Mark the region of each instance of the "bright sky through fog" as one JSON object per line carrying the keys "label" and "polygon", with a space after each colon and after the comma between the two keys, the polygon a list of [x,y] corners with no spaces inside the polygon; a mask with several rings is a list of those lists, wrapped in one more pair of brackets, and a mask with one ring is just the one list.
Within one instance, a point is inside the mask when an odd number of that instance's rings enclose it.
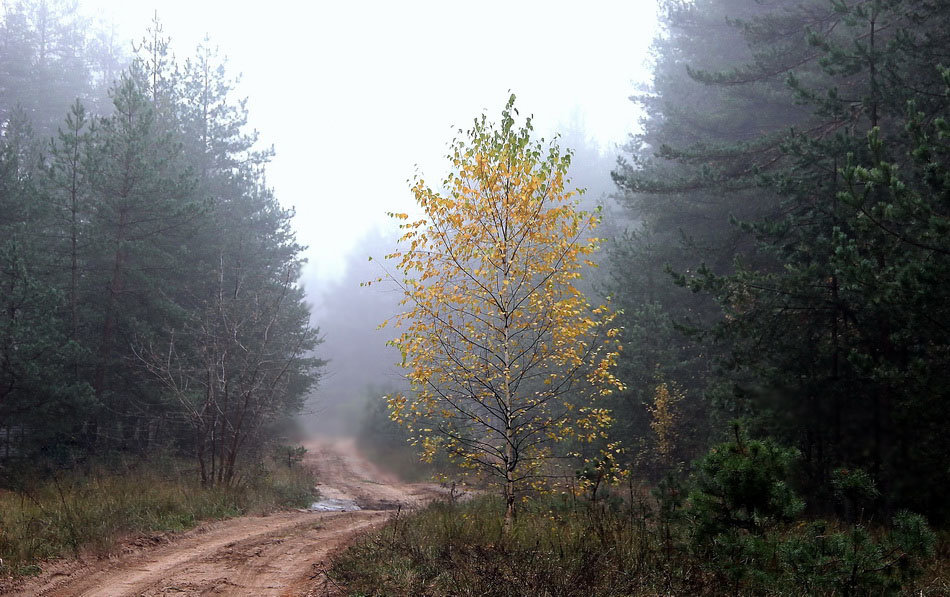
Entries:
{"label": "bright sky through fog", "polygon": [[263,142],[276,146],[277,155],[267,173],[281,203],[296,207],[298,239],[309,246],[310,267],[304,277],[333,277],[339,273],[343,255],[352,250],[366,231],[385,222],[386,210],[405,211],[412,205],[407,182],[418,166],[427,180],[438,181],[445,173],[443,156],[456,128],[465,127],[483,110],[496,119],[510,90],[517,94],[520,113],[534,113],[536,130],[548,138],[554,131],[579,126],[606,151],[612,151],[636,126],[638,115],[628,97],[635,92],[634,81],[645,81],[647,53],[656,27],[654,0],[566,2],[471,1],[335,2],[274,0],[258,3],[229,0],[80,0],[86,9],[116,23],[123,33],[141,38],[156,7],[177,55],[186,57],[205,34],[230,58],[230,74],[242,73],[241,93],[249,98],[251,124],[261,132]]}

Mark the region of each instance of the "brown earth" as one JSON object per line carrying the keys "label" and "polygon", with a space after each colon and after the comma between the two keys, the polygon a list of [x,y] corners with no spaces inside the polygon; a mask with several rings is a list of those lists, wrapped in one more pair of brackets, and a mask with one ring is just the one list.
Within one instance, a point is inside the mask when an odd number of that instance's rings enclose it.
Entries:
{"label": "brown earth", "polygon": [[317,488],[322,498],[353,500],[363,509],[349,512],[290,511],[263,516],[250,516],[204,524],[187,532],[141,537],[128,542],[123,554],[106,560],[66,561],[49,566],[42,575],[17,588],[12,594],[56,597],[195,596],[201,595],[268,596],[318,596],[339,594],[322,572],[330,555],[345,546],[357,536],[382,524],[399,508],[416,508],[446,493],[436,484],[405,484],[379,470],[358,454],[351,439],[311,441],[304,463],[313,469],[319,482]]}

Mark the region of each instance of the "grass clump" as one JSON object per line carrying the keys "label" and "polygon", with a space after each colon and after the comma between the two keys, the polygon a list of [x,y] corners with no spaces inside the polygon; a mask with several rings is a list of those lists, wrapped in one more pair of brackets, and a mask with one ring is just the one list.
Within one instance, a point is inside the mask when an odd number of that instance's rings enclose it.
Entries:
{"label": "grass clump", "polygon": [[80,470],[52,472],[37,479],[37,475],[23,475],[7,489],[0,490],[0,576],[38,574],[41,561],[86,552],[105,554],[111,551],[119,538],[132,534],[185,530],[204,520],[223,519],[250,513],[262,513],[280,508],[306,506],[312,499],[313,478],[303,467],[279,467],[269,470],[260,467],[246,475],[247,480],[232,487],[203,487],[183,463],[166,458],[132,464],[87,466]]}

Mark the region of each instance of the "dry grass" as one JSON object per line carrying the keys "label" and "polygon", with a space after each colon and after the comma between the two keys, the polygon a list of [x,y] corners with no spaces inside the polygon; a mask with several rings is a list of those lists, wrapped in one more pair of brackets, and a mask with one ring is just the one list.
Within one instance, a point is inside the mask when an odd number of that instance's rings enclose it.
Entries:
{"label": "dry grass", "polygon": [[[555,498],[528,503],[507,537],[501,528],[502,503],[489,497],[462,504],[436,504],[416,514],[398,518],[376,533],[364,538],[335,559],[330,575],[333,581],[348,588],[350,596],[410,595],[417,596],[545,596],[596,595],[600,596],[709,595],[735,594],[717,582],[717,575],[685,546],[689,521],[666,525],[660,523],[655,505],[645,500],[599,504],[595,507]],[[950,595],[950,537],[944,532],[936,558],[928,563],[923,576],[912,586],[905,587],[903,594],[919,596]],[[802,595],[802,587],[790,582],[775,585],[767,594]]]}
{"label": "dry grass", "polygon": [[[349,587],[351,595],[539,596],[596,595],[605,597],[627,595],[654,595],[675,592],[696,594],[702,592],[702,573],[688,562],[664,558],[657,550],[649,530],[620,512],[597,508],[574,508],[568,501],[556,499],[527,504],[507,536],[502,533],[501,516],[504,508],[498,499],[482,498],[461,505],[436,504],[419,513],[393,522],[379,532],[359,542],[335,560],[332,575],[336,581]],[[675,586],[668,585],[675,578]]]}
{"label": "dry grass", "polygon": [[270,471],[259,469],[250,481],[232,488],[207,488],[201,486],[180,462],[163,460],[143,463],[128,467],[91,467],[86,470],[51,474],[39,482],[22,475],[14,489],[0,492],[0,575],[32,574],[39,571],[38,565],[44,560],[90,551],[107,554],[119,538],[135,533],[185,530],[203,520],[220,519],[251,513],[259,513],[283,507],[307,505],[312,497],[313,478],[302,468],[281,468]]}

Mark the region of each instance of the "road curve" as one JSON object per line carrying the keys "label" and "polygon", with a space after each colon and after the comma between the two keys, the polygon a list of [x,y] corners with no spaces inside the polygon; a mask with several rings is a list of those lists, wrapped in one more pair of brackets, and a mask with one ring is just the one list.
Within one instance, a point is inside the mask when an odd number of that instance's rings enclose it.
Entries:
{"label": "road curve", "polygon": [[443,491],[435,484],[405,484],[382,472],[358,454],[351,439],[323,439],[310,442],[304,464],[313,468],[319,482],[317,487],[323,497],[354,500],[363,510],[348,512],[282,512],[265,516],[249,516],[204,524],[184,533],[134,541],[126,554],[107,560],[73,561],[56,563],[37,578],[7,594],[55,597],[136,597],[220,595],[267,597],[288,597],[334,595],[334,587],[327,585],[322,571],[330,555],[358,536],[384,523],[396,508],[415,508],[439,496]]}

